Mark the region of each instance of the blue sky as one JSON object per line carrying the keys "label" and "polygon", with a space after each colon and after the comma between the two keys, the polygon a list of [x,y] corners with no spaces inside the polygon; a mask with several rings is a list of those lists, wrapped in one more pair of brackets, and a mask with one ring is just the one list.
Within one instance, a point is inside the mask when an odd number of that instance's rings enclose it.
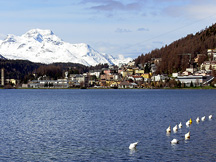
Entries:
{"label": "blue sky", "polygon": [[33,28],[50,29],[59,37],[65,41],[72,43],[86,43],[88,44],[100,52],[111,54],[115,56],[120,54],[129,57],[135,58],[143,53],[147,53],[156,48],[160,48],[191,33],[195,33],[215,23],[216,23],[216,0],[129,0],[36,0],[0,0],[0,39],[4,39],[7,34],[21,35]]}

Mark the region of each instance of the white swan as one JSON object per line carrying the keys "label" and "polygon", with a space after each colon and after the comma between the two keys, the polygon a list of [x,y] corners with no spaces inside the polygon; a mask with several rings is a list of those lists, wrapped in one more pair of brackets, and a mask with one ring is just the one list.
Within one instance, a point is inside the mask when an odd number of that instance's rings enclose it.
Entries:
{"label": "white swan", "polygon": [[177,124],[174,128],[173,126],[173,131],[176,132],[178,131],[178,127]]}
{"label": "white swan", "polygon": [[189,119],[186,123],[186,126],[189,127],[190,126],[190,122]]}
{"label": "white swan", "polygon": [[171,133],[171,126],[169,126],[166,130],[167,133]]}
{"label": "white swan", "polygon": [[200,122],[200,118],[198,116],[196,119],[197,124],[198,123]]}
{"label": "white swan", "polygon": [[169,143],[174,144],[178,144],[180,142],[176,139],[174,139]]}
{"label": "white swan", "polygon": [[182,128],[182,123],[180,122],[179,126],[178,124],[179,128]]}
{"label": "white swan", "polygon": [[209,115],[209,119],[212,119],[213,116],[211,115]]}
{"label": "white swan", "polygon": [[131,143],[129,146],[130,151],[131,150],[136,149],[136,147],[138,143],[139,142],[134,142],[136,143]]}
{"label": "white swan", "polygon": [[204,116],[200,119],[203,121],[205,121],[205,116]]}
{"label": "white swan", "polygon": [[190,130],[189,132],[185,134],[185,139],[189,139],[190,137]]}

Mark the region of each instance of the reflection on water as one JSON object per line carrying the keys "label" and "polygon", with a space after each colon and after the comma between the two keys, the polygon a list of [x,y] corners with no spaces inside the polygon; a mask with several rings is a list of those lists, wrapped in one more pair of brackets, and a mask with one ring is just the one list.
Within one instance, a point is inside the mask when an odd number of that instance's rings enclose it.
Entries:
{"label": "reflection on water", "polygon": [[167,131],[166,136],[168,136],[168,138],[171,134],[171,131],[170,133],[168,132]]}
{"label": "reflection on water", "polygon": [[[215,136],[216,132],[216,121],[214,117],[216,113],[215,104],[216,91],[212,90],[0,90],[0,151],[0,161],[106,161],[216,161],[216,154],[215,150],[216,144]],[[166,133],[166,130],[169,125],[173,128],[176,124],[182,122],[183,126],[176,132]],[[197,123],[194,121],[199,116],[208,116],[213,113],[213,119]],[[137,150],[129,150],[129,144],[135,141],[141,141],[137,146]],[[175,138],[179,140],[179,144],[171,145],[170,141]],[[194,119],[191,125],[187,128],[185,124],[190,118]],[[192,137],[186,141],[184,135],[190,131]]]}
{"label": "reflection on water", "polygon": [[130,149],[130,155],[133,155],[137,150],[138,149]]}

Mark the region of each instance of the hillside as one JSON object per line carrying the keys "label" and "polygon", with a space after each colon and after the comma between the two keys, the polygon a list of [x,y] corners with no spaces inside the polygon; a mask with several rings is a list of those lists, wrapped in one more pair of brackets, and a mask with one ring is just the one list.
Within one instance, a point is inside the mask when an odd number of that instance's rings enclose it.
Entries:
{"label": "hillside", "polygon": [[25,76],[26,75],[32,72],[38,68],[38,67],[42,65],[42,64],[37,63],[33,63],[29,61],[25,60],[12,60],[0,59],[0,69],[3,68],[5,69],[5,77],[6,79],[11,78],[16,79],[23,80]]}
{"label": "hillside", "polygon": [[[195,66],[194,62],[194,58],[199,54],[205,54],[206,56],[206,57],[203,61],[207,58],[207,49],[211,49],[216,48],[216,24],[215,24],[203,30],[202,30],[194,35],[195,34],[190,34],[185,37],[173,42],[169,45],[166,45],[166,46],[159,49],[156,49],[144,55],[143,54],[137,58],[135,59],[135,63],[138,64],[144,64],[151,60],[153,58],[162,58],[162,60],[158,67],[157,72],[158,73],[163,73],[170,74],[173,72],[182,71],[184,70],[191,65]],[[189,66],[189,55],[183,55],[188,53],[192,54],[191,55],[191,62]]]}
{"label": "hillside", "polygon": [[48,64],[35,63],[25,60],[10,60],[0,59],[0,69],[3,68],[5,69],[5,78],[8,79],[17,79],[21,81],[22,82],[27,82],[28,79],[33,79],[33,73],[37,73],[39,75],[46,75],[51,77],[55,79],[58,78],[62,78],[64,74],[63,75],[64,71],[70,70],[69,71],[69,73],[82,73],[88,71],[88,68],[90,67],[83,66],[85,65],[70,63],[57,63],[46,65]]}

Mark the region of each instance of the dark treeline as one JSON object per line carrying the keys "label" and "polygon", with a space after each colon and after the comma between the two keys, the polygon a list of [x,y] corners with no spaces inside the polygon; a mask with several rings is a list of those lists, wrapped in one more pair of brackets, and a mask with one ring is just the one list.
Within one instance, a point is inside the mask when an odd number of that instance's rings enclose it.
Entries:
{"label": "dark treeline", "polygon": [[95,66],[91,66],[90,65],[89,70],[101,70],[103,68],[108,68],[110,66],[107,64],[99,64]]}
{"label": "dark treeline", "polygon": [[5,69],[5,78],[8,79],[17,79],[21,81],[23,83],[27,83],[28,80],[32,80],[37,78],[32,74],[37,74],[37,76],[47,76],[51,79],[57,79],[64,78],[65,74],[64,74],[67,70],[69,74],[81,74],[87,72],[89,72],[89,70],[98,70],[103,68],[107,68],[109,66],[106,64],[100,64],[96,66],[91,66],[89,67],[81,64],[71,63],[58,63],[48,64],[35,63],[25,60],[12,60],[0,59],[0,69],[3,68]]}
{"label": "dark treeline", "polygon": [[3,68],[4,68],[5,74],[5,78],[7,79],[11,78],[21,80],[23,80],[26,75],[28,75],[34,71],[42,65],[43,64],[37,63],[33,63],[29,61],[25,60],[12,60],[0,59],[0,69]]}
{"label": "dark treeline", "polygon": [[[185,37],[173,42],[171,44],[161,48],[162,49],[156,49],[144,55],[143,54],[137,58],[135,59],[135,63],[138,64],[144,64],[148,62],[153,58],[162,58],[162,62],[160,64],[157,69],[157,73],[163,73],[170,74],[174,72],[183,71],[190,65],[194,65],[195,66],[194,62],[194,58],[199,54],[203,54],[206,56],[198,63],[199,65],[203,62],[208,59],[207,54],[207,49],[211,49],[216,48],[216,24],[215,24],[210,27],[206,29],[196,33],[195,35],[191,34],[190,34]],[[188,55],[183,55],[188,53],[192,54],[191,55],[191,62],[189,63],[190,56]]]}

